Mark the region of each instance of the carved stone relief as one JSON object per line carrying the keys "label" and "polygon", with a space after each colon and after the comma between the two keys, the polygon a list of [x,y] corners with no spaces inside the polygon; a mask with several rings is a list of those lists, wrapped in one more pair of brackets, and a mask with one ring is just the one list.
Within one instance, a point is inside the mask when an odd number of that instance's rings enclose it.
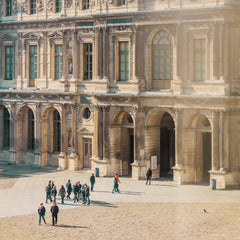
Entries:
{"label": "carved stone relief", "polygon": [[48,0],[47,3],[47,9],[48,11],[52,11],[53,9],[53,1],[52,0]]}
{"label": "carved stone relief", "polygon": [[72,0],[65,0],[65,6],[66,8],[70,8],[72,5]]}
{"label": "carved stone relief", "polygon": [[12,9],[13,13],[17,13],[18,11],[18,9],[17,0],[13,0],[12,7]]}
{"label": "carved stone relief", "polygon": [[21,12],[23,13],[27,13],[28,7],[28,0],[23,0],[22,4],[22,8]]}
{"label": "carved stone relief", "polygon": [[38,11],[39,12],[40,12],[44,10],[43,2],[44,1],[40,0],[38,2],[38,9],[37,7]]}

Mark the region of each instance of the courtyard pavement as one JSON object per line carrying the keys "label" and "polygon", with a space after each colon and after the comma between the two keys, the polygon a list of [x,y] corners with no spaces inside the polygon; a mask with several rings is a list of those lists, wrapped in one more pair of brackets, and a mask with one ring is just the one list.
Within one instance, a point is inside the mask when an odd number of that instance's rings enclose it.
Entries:
{"label": "courtyard pavement", "polygon": [[[102,177],[96,178],[96,183],[90,197],[91,205],[105,205],[123,202],[134,202],[177,203],[240,203],[240,190],[212,190],[208,185],[178,185],[173,182],[166,179],[156,179],[152,180],[152,184],[146,186],[144,180],[137,181],[127,177],[120,177],[121,183],[119,187],[121,192],[112,194],[113,182],[113,177]],[[9,187],[0,188],[0,218],[28,214],[36,213],[40,202],[43,202],[48,212],[52,204],[45,204],[45,187],[49,180],[53,180],[58,190],[61,185],[65,185],[69,178],[73,184],[78,181],[89,184],[89,179],[92,172],[87,170],[79,171],[58,171],[54,168],[46,167],[33,167],[17,165],[8,165],[0,162],[0,166],[4,171],[0,173],[0,181],[4,184],[8,184],[8,179],[15,178],[16,182],[13,186]],[[66,200],[64,205],[60,205],[60,199],[58,196],[57,202],[62,209],[73,208],[82,204],[74,204],[72,200]]]}

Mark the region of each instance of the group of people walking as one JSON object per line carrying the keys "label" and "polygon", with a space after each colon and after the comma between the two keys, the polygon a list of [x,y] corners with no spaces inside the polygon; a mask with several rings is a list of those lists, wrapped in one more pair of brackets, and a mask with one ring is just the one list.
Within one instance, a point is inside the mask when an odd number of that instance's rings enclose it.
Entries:
{"label": "group of people walking", "polygon": [[[49,182],[47,186],[45,187],[46,195],[46,203],[48,203],[48,201],[52,202],[56,202],[57,192],[61,199],[61,203],[64,204],[64,198],[71,199],[71,193],[75,194],[74,195],[73,199],[74,203],[82,201],[81,202],[84,204],[90,204],[90,200],[89,196],[90,196],[89,186],[85,183],[86,184],[81,184],[80,181],[79,181],[72,185],[70,179],[66,184],[66,189],[62,184],[58,192],[57,191],[56,187],[53,181],[49,180]],[[94,183],[91,182],[91,191],[93,191],[93,187],[95,182],[95,178],[93,174],[91,177],[93,179]]]}

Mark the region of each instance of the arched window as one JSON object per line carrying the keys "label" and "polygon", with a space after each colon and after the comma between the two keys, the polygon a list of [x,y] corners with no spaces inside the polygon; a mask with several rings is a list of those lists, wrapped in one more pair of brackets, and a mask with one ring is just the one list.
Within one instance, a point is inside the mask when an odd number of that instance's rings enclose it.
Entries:
{"label": "arched window", "polygon": [[154,37],[153,42],[152,49],[153,65],[152,70],[153,88],[159,89],[164,88],[170,88],[171,83],[170,82],[173,78],[173,50],[171,41],[169,36],[165,31],[161,31]]}
{"label": "arched window", "polygon": [[3,110],[3,147],[5,148],[9,148],[10,146],[10,116],[8,111],[7,108],[4,107]]}
{"label": "arched window", "polygon": [[27,144],[28,148],[28,149],[33,150],[34,148],[34,115],[31,109],[28,109],[28,146]]}
{"label": "arched window", "polygon": [[53,151],[58,152],[60,152],[61,148],[61,127],[60,116],[57,110],[54,110],[53,113]]}

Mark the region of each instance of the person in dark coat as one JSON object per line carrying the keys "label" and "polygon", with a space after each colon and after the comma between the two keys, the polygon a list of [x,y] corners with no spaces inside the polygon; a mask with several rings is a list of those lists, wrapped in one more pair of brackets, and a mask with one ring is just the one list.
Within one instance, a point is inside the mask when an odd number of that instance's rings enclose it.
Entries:
{"label": "person in dark coat", "polygon": [[41,217],[46,225],[46,223],[45,218],[44,218],[46,210],[44,206],[43,207],[43,203],[40,203],[40,207],[38,208],[39,220],[39,226],[41,223]]}
{"label": "person in dark coat", "polygon": [[53,197],[53,201],[56,202],[57,190],[55,185],[54,185],[51,191]]}
{"label": "person in dark coat", "polygon": [[72,199],[70,197],[72,190],[71,180],[68,180],[68,182],[66,184],[67,195],[66,198],[68,199]]}
{"label": "person in dark coat", "polygon": [[55,204],[57,203],[54,203],[50,210],[52,214],[52,224],[54,227],[54,224],[57,224],[58,216],[59,209],[57,205]]}
{"label": "person in dark coat", "polygon": [[148,183],[149,181],[149,186],[151,184],[152,172],[153,171],[149,168],[147,171],[146,176],[146,186]]}
{"label": "person in dark coat", "polygon": [[94,186],[95,182],[95,177],[93,172],[92,175],[90,178],[91,187],[91,191],[93,191]]}
{"label": "person in dark coat", "polygon": [[59,190],[59,194],[58,194],[61,198],[61,203],[64,204],[64,198],[66,193],[65,189],[63,185],[61,185],[61,188]]}
{"label": "person in dark coat", "polygon": [[74,203],[79,201],[78,196],[79,189],[78,184],[79,183],[75,183],[75,185],[73,185],[73,190],[74,196],[73,201],[74,199]]}
{"label": "person in dark coat", "polygon": [[88,205],[90,204],[90,199],[89,198],[90,194],[88,185],[85,183],[85,198],[84,203],[85,205],[87,201]]}
{"label": "person in dark coat", "polygon": [[51,187],[51,182],[50,180],[48,184],[45,188],[46,194],[46,204],[49,198],[50,202],[52,202],[51,193],[52,188]]}

